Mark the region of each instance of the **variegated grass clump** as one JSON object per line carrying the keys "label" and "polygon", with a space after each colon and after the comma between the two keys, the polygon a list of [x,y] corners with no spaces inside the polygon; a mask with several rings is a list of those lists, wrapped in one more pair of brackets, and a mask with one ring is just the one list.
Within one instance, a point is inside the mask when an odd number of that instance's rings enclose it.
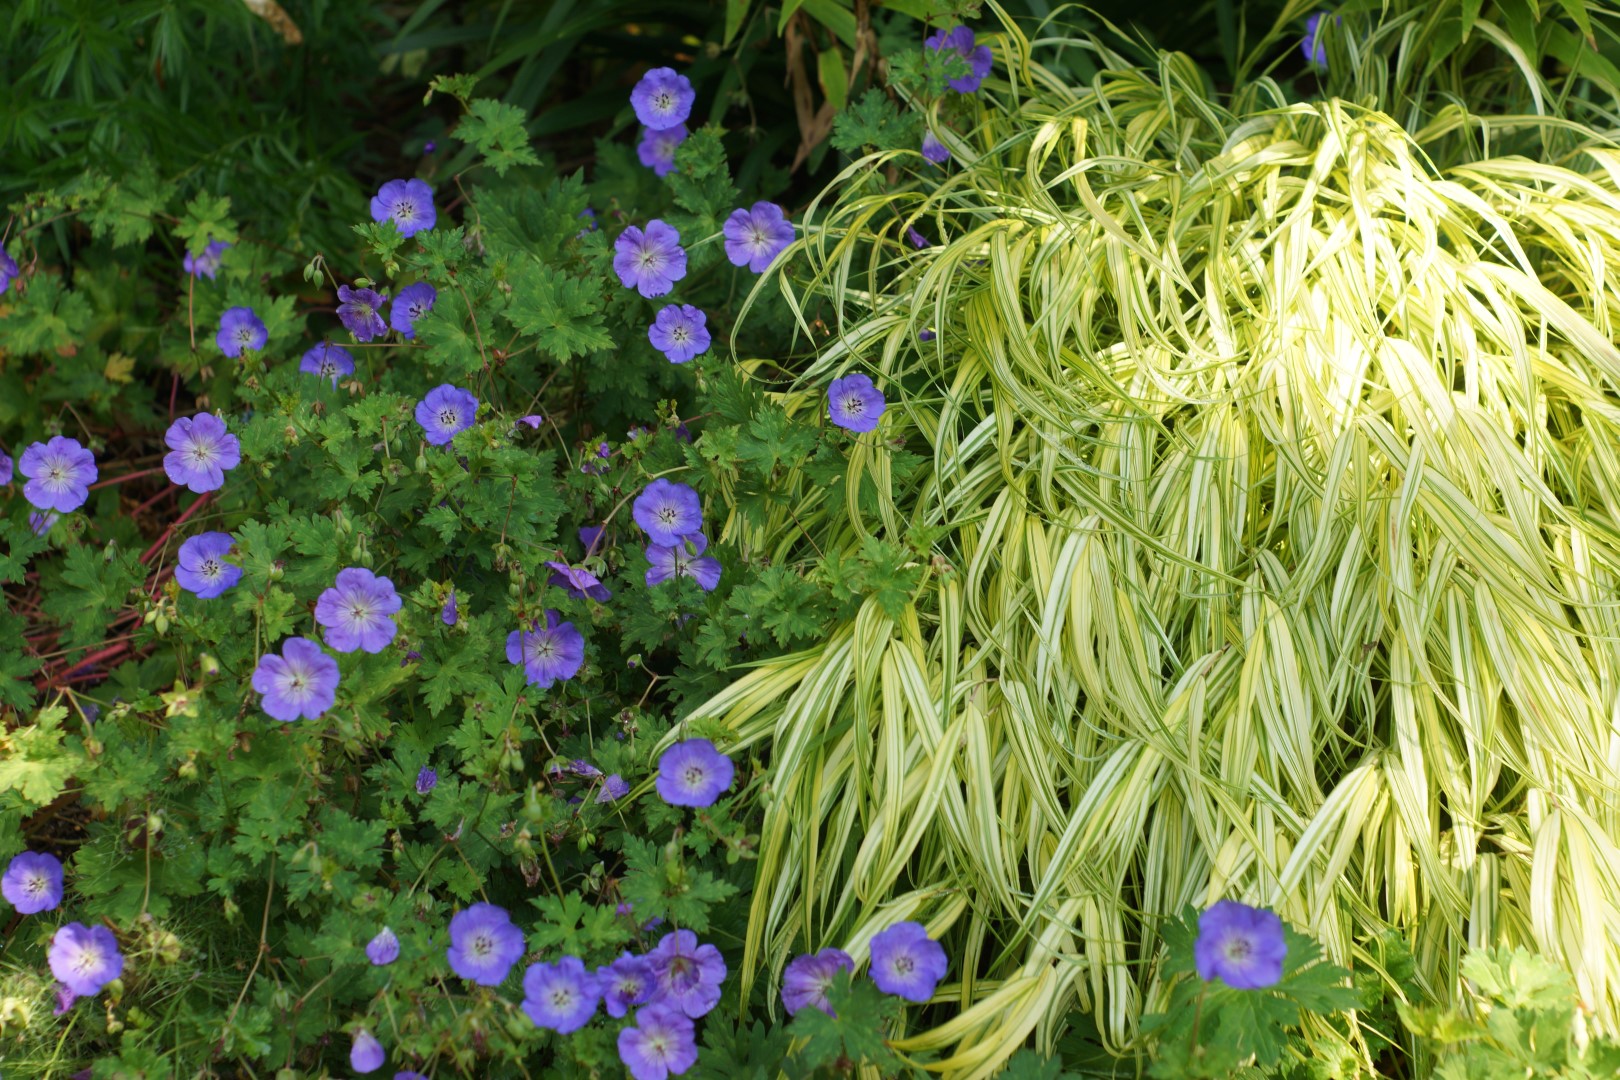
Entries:
{"label": "variegated grass clump", "polygon": [[[855,164],[804,243],[814,280],[768,279],[804,311],[816,358],[780,400],[818,410],[828,380],[855,367],[878,374],[892,404],[880,430],[858,441],[844,483],[827,490],[790,477],[787,502],[763,531],[730,522],[727,536],[778,562],[943,529],[920,563],[925,578],[898,619],[871,599],[821,646],[756,668],[691,713],[768,752],[771,790],[742,972],[776,974],[793,952],[838,944],[860,960],[873,933],[904,918],[944,936],[953,965],[934,1026],[898,1047],[939,1052],[944,1076],[985,1077],[1030,1037],[1050,1050],[1074,1008],[1091,1011],[1112,1050],[1132,1049],[1140,1013],[1158,1002],[1157,929],[1163,917],[1228,896],[1273,907],[1360,970],[1378,969],[1366,943],[1389,925],[1410,939],[1425,992],[1450,997],[1464,950],[1486,944],[1529,945],[1570,968],[1594,1031],[1620,1032],[1620,349],[1620,153],[1597,140],[1569,161],[1483,160],[1435,175],[1417,143],[1386,115],[1343,102],[1261,102],[1237,115],[1208,97],[1190,64],[1168,55],[1157,72],[1111,68],[1087,88],[1061,86],[1014,33],[1004,40],[1010,82],[941,184],[893,190],[864,182],[903,153]],[[904,486],[888,470],[891,439],[906,439],[931,460]],[[902,236],[911,224],[937,241],[915,254]]]}

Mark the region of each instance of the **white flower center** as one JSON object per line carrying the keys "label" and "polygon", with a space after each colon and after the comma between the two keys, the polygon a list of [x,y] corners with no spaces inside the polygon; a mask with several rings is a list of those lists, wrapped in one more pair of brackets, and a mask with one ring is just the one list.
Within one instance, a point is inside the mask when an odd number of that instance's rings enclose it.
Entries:
{"label": "white flower center", "polygon": [[218,560],[211,558],[204,560],[198,572],[203,576],[209,578],[217,577],[220,573],[222,568]]}
{"label": "white flower center", "polygon": [[449,407],[440,408],[438,415],[438,421],[441,427],[450,428],[457,426],[459,419],[459,415],[456,409]]}
{"label": "white flower center", "polygon": [[416,209],[413,203],[409,201],[402,201],[396,204],[395,213],[396,218],[402,221],[408,221],[414,218],[416,214]]}

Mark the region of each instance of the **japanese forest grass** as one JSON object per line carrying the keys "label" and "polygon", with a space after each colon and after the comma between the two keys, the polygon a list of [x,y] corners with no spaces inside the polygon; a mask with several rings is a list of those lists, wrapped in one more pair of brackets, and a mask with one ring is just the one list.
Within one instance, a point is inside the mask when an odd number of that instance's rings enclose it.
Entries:
{"label": "japanese forest grass", "polygon": [[[733,513],[725,537],[775,562],[841,555],[881,541],[916,547],[910,596],[873,596],[821,646],[761,665],[689,714],[770,753],[767,804],[742,975],[772,981],[795,952],[837,944],[861,960],[873,932],[915,918],[945,940],[953,969],[900,1051],[934,1051],[946,1077],[985,1077],[1028,1037],[1050,1050],[1075,1009],[1091,1012],[1109,1049],[1131,1051],[1141,1013],[1163,1003],[1157,933],[1165,916],[1227,896],[1266,906],[1322,940],[1330,956],[1394,985],[1371,944],[1389,926],[1411,943],[1421,993],[1449,1000],[1465,950],[1491,944],[1530,946],[1571,970],[1593,1030],[1620,1033],[1620,602],[1620,349],[1620,153],[1597,138],[1567,161],[1479,160],[1434,172],[1417,141],[1386,115],[1339,101],[1291,104],[1262,80],[1229,112],[1182,60],[1167,56],[1158,72],[1109,69],[1091,87],[1065,88],[1013,44],[1007,80],[971,135],[942,134],[957,158],[939,185],[880,187],[892,167],[921,168],[907,151],[855,163],[812,216],[809,285],[768,277],[800,309],[829,303],[841,317],[829,328],[802,326],[816,353],[799,384],[767,386],[793,408],[820,408],[817,386],[857,365],[880,374],[891,405],[877,432],[859,438],[843,483],[821,488],[798,475],[764,529]],[[889,464],[901,441],[927,461],[900,484]],[[1370,1066],[1366,1041],[1321,1025],[1312,1036],[1349,1042]],[[914,252],[907,225],[935,241]]]}

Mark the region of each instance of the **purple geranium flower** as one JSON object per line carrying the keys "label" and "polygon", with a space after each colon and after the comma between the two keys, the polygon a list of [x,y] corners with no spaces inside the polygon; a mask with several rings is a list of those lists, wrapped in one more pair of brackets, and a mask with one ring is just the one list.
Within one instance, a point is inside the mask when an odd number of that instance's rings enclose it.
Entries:
{"label": "purple geranium flower", "polygon": [[441,384],[425,396],[415,409],[415,418],[426,434],[427,441],[432,445],[443,445],[450,442],[455,435],[473,425],[479,402],[473,394],[448,384]]}
{"label": "purple geranium flower", "polygon": [[568,772],[576,776],[591,779],[599,777],[603,775],[599,769],[589,762],[582,759],[573,759],[567,767]]}
{"label": "purple geranium flower", "polygon": [[330,378],[332,386],[336,387],[339,378],[353,374],[355,365],[351,354],[342,346],[326,342],[322,342],[309,350],[303,355],[300,365],[300,371]]}
{"label": "purple geranium flower", "polygon": [[616,1019],[625,1016],[629,1009],[647,1002],[655,991],[653,966],[648,959],[625,953],[611,964],[598,968],[595,974],[602,993],[605,1009],[609,1016]]}
{"label": "purple geranium flower", "polygon": [[382,651],[397,635],[397,626],[391,617],[402,609],[402,603],[391,581],[365,568],[350,567],[338,572],[334,586],[323,591],[318,598],[314,614],[317,623],[326,629],[325,638],[328,645],[340,652],[352,652],[359,649],[372,654]]}
{"label": "purple geranium flower", "polygon": [[415,339],[414,329],[416,322],[433,309],[437,295],[436,288],[425,282],[418,282],[402,288],[393,301],[390,311],[390,325],[407,339]]}
{"label": "purple geranium flower", "polygon": [[530,965],[523,978],[524,997],[521,1010],[539,1027],[554,1030],[561,1034],[567,1034],[582,1028],[595,1014],[602,993],[596,979],[577,957],[565,956],[554,964],[538,963]]}
{"label": "purple geranium flower", "polygon": [[426,795],[433,790],[438,781],[436,770],[425,765],[419,772],[415,784],[416,792],[420,795]]}
{"label": "purple geranium flower", "polygon": [[695,99],[695,92],[688,78],[667,67],[658,67],[650,70],[643,75],[632,91],[630,99],[638,120],[646,127],[655,131],[661,131],[682,125],[689,118]]}
{"label": "purple geranium flower", "polygon": [[603,526],[583,526],[578,528],[578,535],[581,542],[585,547],[587,555],[591,554],[597,546],[605,529]]}
{"label": "purple geranium flower", "polygon": [[706,327],[706,314],[695,306],[670,304],[660,310],[648,330],[648,337],[653,346],[661,351],[671,363],[684,363],[708,350],[712,338]]}
{"label": "purple geranium flower", "polygon": [[650,545],[646,550],[646,557],[651,565],[645,575],[645,584],[650,587],[672,579],[691,578],[705,591],[712,591],[719,583],[722,567],[718,560],[702,555],[707,546],[707,537],[699,533],[673,545]]}
{"label": "purple geranium flower", "polygon": [[611,598],[611,593],[595,575],[584,569],[573,567],[564,562],[548,561],[546,565],[554,571],[549,580],[550,584],[567,590],[571,596],[576,598],[587,597],[602,603]]}
{"label": "purple geranium flower", "polygon": [[360,1029],[354,1034],[350,1056],[351,1067],[358,1073],[365,1074],[374,1071],[383,1065],[386,1059],[386,1052],[381,1043],[368,1030]]}
{"label": "purple geranium flower", "polygon": [[441,609],[441,622],[447,626],[455,626],[459,619],[456,595],[453,589],[445,601]]}
{"label": "purple geranium flower", "polygon": [[53,854],[24,851],[13,857],[0,881],[0,894],[14,907],[18,914],[29,915],[53,909],[59,905],[63,895],[63,868],[59,859]]}
{"label": "purple geranium flower", "polygon": [[925,328],[917,333],[917,341],[925,343],[934,340],[937,335],[934,330]]}
{"label": "purple geranium flower", "polygon": [[547,609],[544,629],[537,622],[531,630],[510,632],[505,650],[510,663],[523,666],[529,684],[548,690],[556,681],[571,679],[582,667],[584,655],[583,637],[571,622],[559,622],[557,612]]}
{"label": "purple geranium flower", "polygon": [[73,921],[56,930],[47,954],[50,968],[55,978],[77,996],[88,997],[98,994],[106,985],[119,977],[123,969],[124,961],[115,936],[106,926],[88,926]]}
{"label": "purple geranium flower", "polygon": [[666,1080],[667,1076],[683,1074],[697,1061],[698,1053],[692,1020],[678,1011],[656,1005],[637,1010],[636,1025],[621,1030],[616,1041],[621,1061],[635,1080]]}
{"label": "purple geranium flower", "polygon": [[223,420],[211,413],[200,413],[190,418],[182,417],[175,420],[167,430],[164,441],[170,450],[164,457],[164,470],[171,481],[196,493],[218,490],[224,483],[224,473],[240,463],[240,443],[236,436],[229,433]]}
{"label": "purple geranium flower", "polygon": [[602,786],[595,799],[596,803],[606,803],[615,801],[629,793],[630,787],[620,774],[614,773],[605,777]]}
{"label": "purple geranium flower", "polygon": [[59,519],[60,515],[54,512],[49,512],[42,514],[36,511],[31,511],[28,516],[28,523],[31,530],[36,536],[41,536],[48,532]]}
{"label": "purple geranium flower", "polygon": [[954,51],[968,63],[970,69],[968,74],[948,79],[948,86],[964,94],[975,93],[992,68],[992,55],[989,46],[976,45],[976,38],[973,30],[965,26],[958,26],[949,31],[940,30],[925,40],[925,48],[937,51],[945,50]]}
{"label": "purple geranium flower", "polygon": [[14,472],[14,463],[12,457],[0,449],[0,485],[9,484],[13,478]]}
{"label": "purple geranium flower", "polygon": [[0,294],[5,293],[9,288],[11,281],[21,276],[17,262],[0,246]]}
{"label": "purple geranium flower", "polygon": [[718,949],[713,944],[699,944],[696,934],[689,930],[676,930],[664,936],[647,957],[652,966],[655,982],[654,1003],[678,1010],[695,1020],[713,1009],[719,1000],[727,968]]}
{"label": "purple geranium flower", "polygon": [[298,636],[284,641],[282,654],[266,653],[260,659],[251,679],[251,687],[263,696],[261,706],[266,713],[278,721],[289,722],[302,718],[316,719],[334,704],[339,677],[338,664],[315,642]]}
{"label": "purple geranium flower", "polygon": [[670,546],[689,536],[700,533],[702,526],[702,504],[697,492],[692,487],[662,478],[652,480],[633,502],[633,518],[655,544]]}
{"label": "purple geranium flower", "polygon": [[528,426],[532,429],[537,429],[544,421],[544,417],[539,414],[532,414],[518,418],[517,422]]}
{"label": "purple geranium flower", "polygon": [[756,273],[763,272],[783,250],[794,241],[795,227],[788,221],[782,207],[768,201],[758,201],[749,209],[735,209],[723,225],[724,246],[729,261],[736,266],[744,266]]}
{"label": "purple geranium flower", "polygon": [[938,983],[945,975],[948,965],[946,954],[938,942],[930,938],[922,925],[909,921],[896,924],[872,937],[870,944],[870,975],[880,990],[916,1004],[930,1000]]}
{"label": "purple geranium flower", "polygon": [[353,288],[347,285],[340,285],[338,289],[339,304],[337,313],[343,325],[351,331],[357,341],[368,342],[387,333],[388,325],[382,318],[381,310],[388,300],[387,295],[368,288]]}
{"label": "purple geranium flower", "polygon": [[942,165],[951,159],[950,149],[930,131],[924,134],[921,145],[921,151],[925,159],[936,165]]}
{"label": "purple geranium flower", "polygon": [[711,741],[700,737],[677,742],[664,750],[659,759],[656,786],[659,795],[668,805],[704,808],[712,805],[733,783],[735,768],[729,757],[719,752]]}
{"label": "purple geranium flower", "polygon": [[1206,982],[1219,979],[1233,988],[1246,990],[1272,986],[1281,980],[1286,948],[1283,925],[1278,915],[1266,909],[1252,907],[1233,900],[1221,900],[1199,915],[1199,931],[1194,950],[1197,975]]}
{"label": "purple geranium flower", "polygon": [[436,212],[432,200],[432,189],[423,181],[414,178],[409,180],[394,180],[384,183],[370,205],[373,221],[379,223],[392,219],[401,235],[407,238],[420,231],[432,229],[436,222]]}
{"label": "purple geranium flower", "polygon": [[649,298],[664,295],[671,291],[675,282],[685,277],[687,270],[687,254],[680,246],[680,235],[676,229],[659,219],[651,219],[644,231],[636,226],[628,226],[615,241],[614,269],[624,286],[636,288],[641,296]]}
{"label": "purple geranium flower", "polygon": [[203,275],[214,281],[221,262],[223,252],[233,245],[210,238],[203,252],[195,256],[188,252],[183,259],[183,269],[192,276]]}
{"label": "purple geranium flower", "polygon": [[831,1017],[836,1015],[826,997],[826,991],[839,971],[854,972],[854,960],[842,950],[828,947],[814,954],[803,954],[787,964],[783,979],[782,999],[789,1016],[808,1006],[817,1008]]}
{"label": "purple geranium flower", "polygon": [[227,358],[239,358],[245,350],[257,350],[263,348],[267,341],[267,329],[250,307],[240,306],[227,309],[221,316],[215,342]]}
{"label": "purple geranium flower", "polygon": [[1317,12],[1307,17],[1304,36],[1301,42],[1301,49],[1307,61],[1325,67],[1327,58],[1325,44],[1321,38],[1321,25],[1325,13]]}
{"label": "purple geranium flower", "polygon": [[836,379],[829,385],[828,396],[831,419],[835,425],[860,433],[870,432],[876,429],[879,419],[886,409],[886,402],[881,392],[877,390],[869,377],[861,373],[855,373],[840,379]]}
{"label": "purple geranium flower", "polygon": [[53,1015],[58,1017],[63,1015],[70,1009],[77,999],[78,995],[62,983],[56,983],[55,988],[56,1004],[53,1010]]}
{"label": "purple geranium flower", "polygon": [[919,250],[931,246],[930,241],[921,233],[913,227],[907,227],[906,234],[907,238],[910,243]]}
{"label": "purple geranium flower", "polygon": [[400,951],[400,944],[396,934],[386,925],[365,947],[367,957],[373,966],[385,966],[391,964],[398,958]]}
{"label": "purple geranium flower", "polygon": [[673,127],[659,130],[644,127],[642,138],[637,147],[639,161],[654,172],[655,176],[662,177],[674,169],[674,159],[676,148],[686,139],[688,132],[684,125],[679,124]]}
{"label": "purple geranium flower", "polygon": [[92,453],[71,437],[53,436],[47,443],[32,443],[22,454],[17,468],[28,479],[23,490],[26,500],[39,510],[66,513],[78,509],[87,501],[90,485],[96,481],[99,473]]}
{"label": "purple geranium flower", "polygon": [[234,544],[232,534],[214,531],[202,533],[187,539],[179,548],[175,569],[175,579],[182,588],[205,600],[217,598],[238,583],[242,575],[242,569],[224,560]]}
{"label": "purple geranium flower", "polygon": [[447,951],[448,962],[455,973],[462,978],[484,986],[496,986],[505,980],[511,968],[525,952],[524,936],[503,908],[489,903],[476,903],[452,917],[449,930],[451,943]]}

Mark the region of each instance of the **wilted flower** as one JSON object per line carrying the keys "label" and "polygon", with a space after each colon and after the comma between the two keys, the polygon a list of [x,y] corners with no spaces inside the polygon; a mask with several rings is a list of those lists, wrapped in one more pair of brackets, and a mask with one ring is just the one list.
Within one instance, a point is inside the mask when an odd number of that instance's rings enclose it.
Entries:
{"label": "wilted flower", "polygon": [[441,608],[441,622],[447,626],[456,626],[459,617],[456,593],[452,589]]}
{"label": "wilted flower", "polygon": [[550,584],[567,590],[571,596],[578,598],[588,597],[599,602],[604,602],[611,598],[611,593],[594,574],[584,569],[571,566],[565,562],[549,561],[545,564],[554,571],[549,580]]}
{"label": "wilted flower", "polygon": [[699,533],[672,545],[650,545],[645,553],[650,565],[644,576],[645,584],[650,587],[671,579],[688,578],[693,580],[705,591],[712,591],[719,583],[722,567],[717,559],[702,555],[707,546],[707,537]]}
{"label": "wilted flower", "polygon": [[595,799],[595,803],[604,803],[616,801],[629,793],[630,787],[620,774],[614,773],[605,777],[602,786]]}
{"label": "wilted flower", "polygon": [[1281,980],[1286,948],[1283,925],[1278,915],[1266,909],[1252,907],[1233,900],[1221,900],[1199,915],[1199,933],[1194,945],[1195,967],[1200,978],[1209,982],[1217,978],[1236,989],[1256,989],[1274,985]]}
{"label": "wilted flower", "polygon": [[415,784],[415,789],[419,795],[427,795],[436,785],[438,780],[436,770],[424,765],[419,771]]}
{"label": "wilted flower", "polygon": [[0,246],[0,294],[6,293],[11,282],[20,276],[20,270],[14,259]]}

